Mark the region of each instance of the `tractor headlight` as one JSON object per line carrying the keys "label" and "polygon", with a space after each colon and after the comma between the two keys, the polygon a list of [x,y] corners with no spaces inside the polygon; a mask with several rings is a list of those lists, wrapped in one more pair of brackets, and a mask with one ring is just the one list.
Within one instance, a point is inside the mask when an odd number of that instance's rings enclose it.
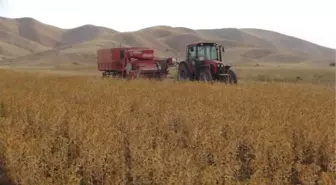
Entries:
{"label": "tractor headlight", "polygon": [[218,70],[218,73],[223,73],[224,67],[223,69],[223,64],[222,63],[218,63],[217,65],[218,69],[217,67]]}

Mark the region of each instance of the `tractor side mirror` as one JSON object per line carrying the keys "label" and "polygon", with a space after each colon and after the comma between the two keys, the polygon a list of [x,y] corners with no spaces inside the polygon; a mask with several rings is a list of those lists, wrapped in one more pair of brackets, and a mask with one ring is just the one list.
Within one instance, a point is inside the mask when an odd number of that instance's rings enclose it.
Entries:
{"label": "tractor side mirror", "polygon": [[224,47],[221,45],[219,45],[218,50],[220,49],[221,52],[225,52]]}
{"label": "tractor side mirror", "polygon": [[188,49],[192,52],[194,52],[194,49],[195,48],[191,47]]}

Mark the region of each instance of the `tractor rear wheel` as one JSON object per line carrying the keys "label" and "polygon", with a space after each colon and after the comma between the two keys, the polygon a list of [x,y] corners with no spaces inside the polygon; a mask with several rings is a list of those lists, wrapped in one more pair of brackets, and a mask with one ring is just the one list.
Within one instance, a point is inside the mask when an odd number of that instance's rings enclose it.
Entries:
{"label": "tractor rear wheel", "polygon": [[189,72],[187,66],[185,64],[181,63],[182,64],[179,64],[177,75],[177,80],[180,81],[185,81],[190,79]]}

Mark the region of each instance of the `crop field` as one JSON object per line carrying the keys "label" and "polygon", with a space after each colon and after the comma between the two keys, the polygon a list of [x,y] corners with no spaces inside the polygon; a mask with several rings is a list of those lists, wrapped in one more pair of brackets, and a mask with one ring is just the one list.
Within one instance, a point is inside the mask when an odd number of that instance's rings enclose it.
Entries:
{"label": "crop field", "polygon": [[[155,184],[220,185],[224,184],[275,185],[334,185],[336,179],[335,138],[335,85],[330,83],[313,83],[289,82],[278,80],[259,80],[233,85],[194,83],[179,83],[169,80],[160,82],[143,80],[131,81],[103,79],[92,76],[61,76],[43,73],[14,72],[0,69],[0,184],[27,185],[100,185],[125,184],[130,185]],[[328,82],[332,81],[334,76],[328,74]]]}

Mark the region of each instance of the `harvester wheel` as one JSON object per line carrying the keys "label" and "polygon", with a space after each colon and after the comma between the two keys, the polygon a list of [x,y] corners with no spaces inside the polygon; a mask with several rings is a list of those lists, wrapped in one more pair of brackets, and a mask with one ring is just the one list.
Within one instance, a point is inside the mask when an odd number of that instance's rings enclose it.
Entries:
{"label": "harvester wheel", "polygon": [[102,77],[103,79],[109,77],[109,76],[108,72],[102,72]]}
{"label": "harvester wheel", "polygon": [[139,69],[135,71],[134,78],[137,79],[141,78],[141,70]]}
{"label": "harvester wheel", "polygon": [[116,72],[111,72],[107,75],[105,76],[112,79],[116,79],[120,78],[120,74],[119,74]]}
{"label": "harvester wheel", "polygon": [[166,75],[161,73],[159,73],[157,74],[155,79],[159,81],[163,81],[166,77]]}
{"label": "harvester wheel", "polygon": [[190,76],[189,78],[189,72],[186,65],[182,63],[180,63],[178,69],[177,76],[177,80],[180,81],[184,81],[189,80]]}
{"label": "harvester wheel", "polygon": [[115,79],[121,79],[122,78],[122,74],[117,72],[114,72],[113,77]]}

